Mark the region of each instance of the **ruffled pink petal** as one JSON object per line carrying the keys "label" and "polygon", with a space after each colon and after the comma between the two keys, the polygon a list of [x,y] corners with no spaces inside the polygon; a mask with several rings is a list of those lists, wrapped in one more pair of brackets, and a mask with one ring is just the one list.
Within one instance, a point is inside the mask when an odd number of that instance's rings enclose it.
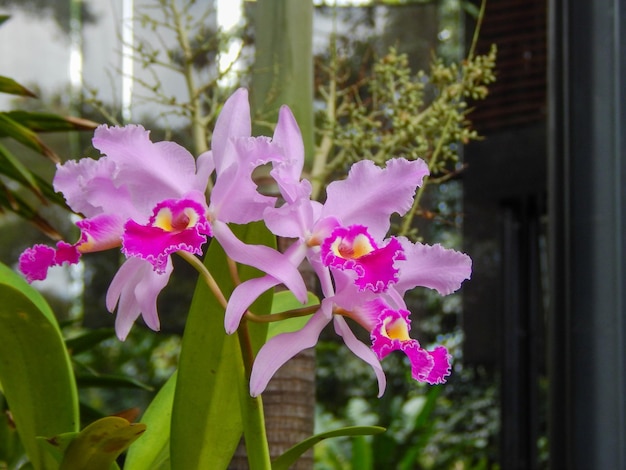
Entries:
{"label": "ruffled pink petal", "polygon": [[384,247],[379,248],[374,240],[369,234],[366,227],[358,225],[347,227],[337,227],[321,246],[321,256],[324,264],[335,269],[346,270],[353,270],[357,275],[355,282],[361,290],[369,289],[375,292],[384,292],[390,284],[396,282],[398,278],[398,269],[394,266],[395,261],[405,259],[400,241],[392,237]]}
{"label": "ruffled pink petal", "polygon": [[89,218],[105,213],[115,213],[121,218],[133,217],[137,215],[136,211],[133,205],[131,195],[127,188],[120,187],[116,184],[115,179],[119,169],[114,162],[106,158],[95,160],[88,158],[84,158],[77,161],[70,160],[61,165],[57,165],[57,170],[53,182],[55,190],[63,194],[68,205],[75,211],[80,213]]}
{"label": "ruffled pink petal", "polygon": [[63,241],[59,241],[57,244],[57,247],[55,255],[55,264],[60,265],[66,262],[69,264],[74,264],[78,263],[81,254],[79,250],[76,245],[72,245]]}
{"label": "ruffled pink petal", "polygon": [[212,226],[213,230],[213,235],[218,241],[228,256],[239,263],[254,267],[264,272],[278,280],[288,288],[300,302],[305,303],[307,299],[307,290],[301,275],[296,267],[290,260],[288,256],[266,246],[258,245],[248,245],[242,242],[235,236],[227,225],[220,221],[214,221]]}
{"label": "ruffled pink petal", "polygon": [[336,333],[342,337],[347,347],[358,357],[370,365],[375,372],[378,382],[379,389],[378,392],[378,397],[382,396],[386,387],[386,377],[379,360],[369,347],[368,348],[365,344],[358,340],[344,319],[339,316],[334,316],[334,325]]}
{"label": "ruffled pink petal", "polygon": [[445,383],[445,379],[450,373],[450,357],[444,347],[440,346],[433,351],[427,351],[421,347],[418,341],[409,337],[410,325],[409,312],[405,310],[394,310],[388,307],[381,299],[369,303],[370,313],[378,312],[377,324],[371,331],[372,349],[381,360],[393,351],[399,350],[405,353],[410,360],[413,379],[433,384]]}
{"label": "ruffled pink petal", "polygon": [[80,255],[76,245],[72,245],[63,241],[58,241],[56,249],[45,245],[39,244],[25,250],[19,257],[19,269],[25,276],[28,282],[39,280],[44,280],[50,267],[63,265],[63,263],[74,264],[79,263]]}
{"label": "ruffled pink petal", "polygon": [[411,208],[416,188],[421,184],[424,177],[429,173],[426,163],[420,159],[411,161],[401,158],[395,158],[388,161],[385,169],[378,168],[372,161],[366,160],[360,161],[352,165],[348,176],[345,180],[332,182],[327,189],[327,199],[323,209],[322,216],[333,216],[339,219],[345,226],[357,224],[366,226],[373,237],[379,240],[383,239],[390,227],[390,217],[393,213],[404,214]]}
{"label": "ruffled pink petal", "polygon": [[445,383],[445,378],[451,374],[451,357],[446,348],[442,346],[438,346],[432,351],[427,351],[434,361],[434,364],[430,372],[426,378],[425,381],[432,385],[437,384]]}
{"label": "ruffled pink petal", "polygon": [[26,278],[29,283],[38,280],[43,280],[47,277],[47,273],[49,268],[56,265],[55,260],[55,250],[47,245],[37,244],[30,248],[28,248],[19,256],[19,268]]}
{"label": "ruffled pink petal", "polygon": [[406,239],[402,238],[400,240],[405,252],[406,260],[398,263],[400,271],[400,277],[395,287],[401,295],[417,286],[425,287],[437,290],[442,295],[447,295],[459,289],[463,281],[470,278],[471,274],[472,262],[468,255],[451,249],[446,249],[438,244],[432,246],[419,243],[413,243]]}
{"label": "ruffled pink petal", "polygon": [[407,341],[400,344],[397,349],[405,353],[411,364],[411,373],[413,378],[418,381],[432,383],[428,380],[431,372],[434,367],[434,359],[426,350],[422,349],[416,340]]}
{"label": "ruffled pink petal", "polygon": [[160,292],[167,284],[173,268],[170,260],[166,265],[163,274],[156,273],[150,263],[138,258],[128,258],[120,268],[114,277],[107,292],[106,299],[107,308],[111,313],[118,307],[115,325],[117,335],[120,340],[125,340],[133,324],[140,315],[151,329],[158,331],[160,326],[157,310],[157,297]]}
{"label": "ruffled pink petal", "polygon": [[117,171],[113,177],[116,187],[125,188],[132,198],[132,204],[140,213],[148,214],[159,201],[179,198],[190,191],[204,191],[208,182],[197,179],[195,158],[185,149],[174,142],[151,142],[147,131],[141,126],[129,125],[124,127],[113,127],[101,126],[96,129],[93,140],[93,145],[104,154],[108,160],[114,163]]}
{"label": "ruffled pink petal", "polygon": [[331,315],[322,308],[316,312],[302,329],[294,332],[280,334],[270,339],[259,351],[253,365],[250,381],[250,394],[255,397],[261,394],[265,389],[272,376],[275,374],[278,369],[297,354],[305,349],[313,347],[317,343],[321,330],[331,321]]}
{"label": "ruffled pink petal", "polygon": [[276,198],[263,195],[257,191],[257,185],[252,178],[252,172],[257,167],[280,157],[279,149],[267,137],[248,137],[246,138],[231,138],[224,150],[227,155],[233,154],[231,158],[235,163],[224,169],[217,177],[211,196],[210,212],[213,218],[229,223],[243,224],[262,219],[265,209],[276,204]]}
{"label": "ruffled pink petal", "polygon": [[213,132],[211,146],[216,170],[218,177],[227,168],[236,163],[236,155],[232,153],[227,153],[226,148],[230,140],[234,137],[249,137],[251,134],[251,126],[250,109],[248,99],[248,92],[245,88],[240,88],[231,95],[227,100],[218,118]]}
{"label": "ruffled pink petal", "polygon": [[185,251],[196,254],[202,254],[202,246],[206,241],[211,232],[209,224],[204,214],[205,210],[201,204],[189,199],[169,200],[160,202],[154,209],[148,225],[141,225],[132,220],[126,222],[122,252],[128,256],[135,256],[149,261],[157,272],[163,273],[170,254],[179,251]]}

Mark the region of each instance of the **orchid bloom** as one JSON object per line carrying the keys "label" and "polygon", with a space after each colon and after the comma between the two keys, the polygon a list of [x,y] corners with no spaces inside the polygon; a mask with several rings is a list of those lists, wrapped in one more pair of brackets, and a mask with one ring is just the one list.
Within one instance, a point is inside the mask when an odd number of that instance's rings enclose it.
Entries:
{"label": "orchid bloom", "polygon": [[86,217],[76,223],[81,233],[77,243],[58,242],[56,249],[40,244],[28,249],[20,256],[19,266],[29,282],[46,279],[48,268],[66,263],[76,264],[82,254],[120,247],[128,259],[116,274],[107,293],[107,308],[112,312],[119,303],[116,327],[117,336],[124,340],[137,317],[142,315],[148,326],[156,331],[160,328],[156,307],[156,297],[168,281],[172,268],[169,254],[181,250],[198,254],[202,253],[202,246],[211,234],[211,227],[206,216],[207,206],[204,194],[212,168],[212,161],[205,156],[196,160],[187,150],[173,142],[151,142],[147,131],[142,126],[130,125],[125,127],[99,126],[94,133],[93,144],[104,156],[97,160],[85,158],[78,161],[70,161],[58,166],[53,182],[55,190],[61,192],[72,209]]}
{"label": "orchid bloom", "polygon": [[[379,395],[385,390],[385,377],[379,361],[393,350],[402,350],[411,360],[414,379],[439,384],[450,371],[449,357],[444,347],[425,352],[408,334],[410,324],[402,296],[407,289],[419,286],[431,287],[445,295],[459,288],[462,281],[470,276],[471,262],[467,255],[443,248],[411,243],[407,240],[393,237],[386,238],[392,213],[403,215],[411,208],[415,191],[429,171],[423,160],[390,159],[385,168],[380,168],[370,161],[361,161],[353,165],[346,180],[331,183],[327,189],[327,198],[324,204],[310,200],[311,184],[300,177],[304,156],[301,134],[295,120],[288,107],[282,107],[279,116],[280,127],[276,131],[273,140],[290,158],[273,161],[272,175],[277,183],[284,201],[283,206],[266,208],[264,219],[269,229],[276,235],[298,239],[285,254],[297,267],[306,257],[319,277],[324,297],[320,308],[301,330],[276,336],[263,346],[254,363],[250,385],[252,396],[261,393],[276,370],[301,350],[314,346],[322,329],[332,321],[336,331],[355,354],[373,367],[379,382]],[[228,333],[234,332],[247,308],[263,292],[281,282],[270,274],[244,282],[235,289],[226,310],[225,327]],[[360,342],[350,329],[343,317],[350,317],[370,332],[373,343],[371,348]],[[435,259],[443,269],[432,265]]]}

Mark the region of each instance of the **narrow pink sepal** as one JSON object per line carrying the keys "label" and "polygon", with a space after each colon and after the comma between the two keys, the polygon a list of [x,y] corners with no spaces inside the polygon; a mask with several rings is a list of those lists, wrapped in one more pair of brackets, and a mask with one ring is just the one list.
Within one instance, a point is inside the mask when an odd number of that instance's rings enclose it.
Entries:
{"label": "narrow pink sepal", "polygon": [[248,245],[242,242],[235,236],[227,225],[220,221],[214,221],[212,227],[214,236],[220,244],[228,256],[236,262],[254,267],[264,272],[278,280],[283,284],[294,294],[297,299],[303,303],[307,301],[307,290],[301,275],[297,268],[287,256],[269,247],[261,245]]}
{"label": "narrow pink sepal", "polygon": [[211,145],[214,162],[218,176],[227,168],[236,162],[233,160],[233,154],[226,154],[226,148],[229,141],[235,137],[249,137],[251,134],[251,123],[250,110],[248,98],[248,91],[244,88],[238,88],[226,101],[217,119],[213,133]]}
{"label": "narrow pink sepal", "polygon": [[339,316],[334,316],[334,325],[336,333],[342,337],[347,347],[358,357],[370,365],[376,374],[379,388],[378,393],[378,397],[382,396],[386,387],[386,377],[379,360],[369,347],[357,339],[345,320]]}
{"label": "narrow pink sepal", "polygon": [[38,280],[44,280],[47,276],[48,269],[56,264],[55,261],[55,250],[47,245],[37,244],[30,248],[28,248],[19,256],[19,268],[26,278],[29,283]]}
{"label": "narrow pink sepal", "polygon": [[262,294],[269,289],[279,284],[281,282],[270,276],[264,276],[245,281],[237,286],[233,291],[228,301],[225,313],[224,323],[226,333],[231,334],[235,332],[239,326],[242,317],[253,302]]}
{"label": "narrow pink sepal", "polygon": [[319,309],[301,330],[293,332],[280,334],[272,338],[262,347],[257,355],[253,365],[250,381],[250,392],[251,396],[255,397],[261,394],[264,390],[272,377],[280,367],[297,354],[305,349],[313,347],[317,342],[322,329],[330,322],[331,317],[329,313],[325,313],[323,309]]}

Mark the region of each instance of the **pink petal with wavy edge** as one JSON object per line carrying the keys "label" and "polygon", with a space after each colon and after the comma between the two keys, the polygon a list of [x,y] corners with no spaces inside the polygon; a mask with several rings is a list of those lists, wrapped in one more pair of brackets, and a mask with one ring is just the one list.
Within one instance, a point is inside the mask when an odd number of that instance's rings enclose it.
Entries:
{"label": "pink petal with wavy edge", "polygon": [[[99,126],[94,133],[93,143],[110,161],[115,163],[117,171],[113,178],[116,186],[127,189],[132,199],[132,205],[142,214],[150,214],[152,209],[161,200],[179,198],[191,191],[205,192],[207,181],[198,181],[195,158],[184,148],[173,142],[151,142],[147,131],[142,126],[131,125],[122,127]],[[143,224],[136,216],[131,218]]]}
{"label": "pink petal with wavy edge", "polygon": [[98,160],[84,158],[77,161],[70,160],[61,165],[57,165],[57,169],[53,182],[55,190],[63,194],[67,203],[74,211],[79,212],[89,218],[97,216],[103,213],[115,213],[122,218],[137,216],[137,212],[132,203],[131,193],[126,189],[115,184],[115,179],[119,169],[115,163],[105,157]]}
{"label": "pink petal with wavy edge", "polygon": [[242,242],[235,236],[227,225],[220,221],[214,221],[212,226],[213,230],[213,235],[218,241],[228,256],[239,263],[254,267],[264,272],[278,280],[288,288],[300,302],[305,303],[307,299],[307,290],[301,275],[296,267],[292,264],[287,256],[266,246],[258,245],[248,245]]}
{"label": "pink petal with wavy edge", "polygon": [[419,243],[413,243],[402,237],[400,241],[404,249],[406,260],[398,263],[400,271],[400,277],[395,287],[401,295],[417,286],[425,287],[437,290],[442,295],[447,295],[459,289],[462,282],[471,277],[472,261],[468,255],[451,249],[446,249],[438,244],[432,246]]}
{"label": "pink petal with wavy edge", "polygon": [[250,137],[251,133],[251,124],[250,109],[248,99],[248,92],[245,88],[240,88],[233,93],[226,101],[220,114],[219,115],[213,132],[211,146],[216,170],[218,177],[227,168],[236,163],[235,155],[231,153],[227,153],[226,149],[229,142],[233,137]]}
{"label": "pink petal with wavy edge", "polygon": [[160,326],[157,310],[157,298],[159,293],[167,284],[173,268],[170,259],[167,263],[163,274],[156,273],[150,263],[138,258],[129,258],[120,268],[112,280],[106,295],[106,307],[112,313],[117,305],[118,309],[115,324],[116,334],[121,341],[125,340],[133,324],[140,315],[151,329],[158,331]]}
{"label": "pink petal with wavy edge", "polygon": [[379,389],[378,392],[378,397],[382,396],[386,387],[386,377],[379,360],[369,347],[368,348],[365,344],[358,340],[344,319],[339,316],[334,316],[334,322],[335,330],[338,335],[342,337],[347,347],[358,357],[370,365],[375,372],[378,382]]}
{"label": "pink petal with wavy edge", "polygon": [[257,190],[257,186],[251,176],[255,168],[266,163],[272,159],[279,158],[278,149],[268,138],[262,137],[256,138],[232,138],[225,149],[225,153],[236,153],[234,159],[236,163],[225,169],[217,178],[211,194],[211,203],[209,210],[212,218],[221,220],[226,223],[236,223],[243,224],[262,219],[265,209],[276,205],[276,198],[262,195]]}
{"label": "pink petal with wavy edge", "polygon": [[335,216],[346,226],[356,224],[365,225],[373,237],[378,240],[383,239],[390,226],[390,217],[393,213],[404,214],[410,209],[416,189],[428,173],[428,167],[422,159],[411,161],[401,158],[396,158],[388,161],[384,169],[379,168],[372,162],[368,160],[359,161],[352,166],[346,180],[332,182],[327,189],[327,199],[323,209],[322,216]]}
{"label": "pink petal with wavy edge", "polygon": [[381,360],[393,351],[399,350],[405,353],[411,362],[412,375],[415,380],[432,384],[444,383],[446,378],[450,373],[450,357],[443,346],[439,346],[433,351],[427,351],[421,347],[418,341],[409,337],[410,325],[409,312],[405,310],[394,310],[390,308],[382,301],[378,299],[369,304],[370,313],[378,312],[377,324],[371,331],[372,349]]}
{"label": "pink petal with wavy edge", "polygon": [[294,332],[280,334],[270,339],[259,351],[253,365],[250,381],[250,392],[251,396],[256,397],[264,391],[268,383],[277,370],[290,359],[300,352],[304,350],[315,346],[322,330],[331,320],[331,315],[322,308],[316,312],[302,329]]}
{"label": "pink petal with wavy edge", "polygon": [[185,251],[196,254],[202,254],[202,245],[207,241],[207,235],[211,235],[210,227],[205,215],[205,209],[201,204],[189,199],[169,200],[160,202],[154,209],[148,225],[141,225],[130,219],[125,225],[125,229],[122,252],[127,256],[135,256],[150,262],[158,273],[163,273],[170,254],[179,251]]}
{"label": "pink petal with wavy edge", "polygon": [[355,225],[348,227],[337,227],[323,243],[321,247],[321,256],[323,263],[327,266],[342,270],[353,270],[357,275],[355,282],[361,290],[369,289],[375,292],[382,292],[392,283],[396,282],[398,278],[398,270],[394,265],[395,261],[405,259],[402,247],[397,239],[391,238],[384,247],[379,248],[374,239],[370,236],[366,227],[359,225]]}
{"label": "pink petal with wavy edge", "polygon": [[56,265],[55,258],[55,250],[47,245],[38,244],[26,249],[19,257],[19,268],[26,278],[29,283],[30,283],[36,280],[42,280],[46,279],[48,270],[51,267]]}
{"label": "pink petal with wavy edge", "polygon": [[446,348],[442,346],[438,346],[432,351],[427,351],[429,355],[433,358],[434,364],[430,372],[426,378],[425,381],[432,385],[445,383],[445,378],[451,374],[451,357]]}

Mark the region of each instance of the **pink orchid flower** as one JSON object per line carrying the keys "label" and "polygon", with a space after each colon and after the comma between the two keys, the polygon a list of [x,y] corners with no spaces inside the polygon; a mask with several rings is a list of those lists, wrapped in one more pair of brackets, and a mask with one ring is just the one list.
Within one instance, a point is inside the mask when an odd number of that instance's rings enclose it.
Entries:
{"label": "pink orchid flower", "polygon": [[119,247],[128,258],[114,278],[107,294],[107,308],[112,312],[119,303],[115,332],[123,340],[140,314],[151,329],[159,330],[159,321],[156,309],[156,297],[167,283],[172,270],[170,254],[179,250],[199,254],[212,230],[206,217],[207,208],[204,193],[213,165],[208,157],[200,157],[197,162],[189,152],[174,142],[151,142],[147,131],[142,126],[130,125],[125,127],[98,126],[94,134],[93,145],[105,155],[97,160],[86,158],[59,165],[53,182],[55,190],[61,192],[72,209],[86,217],[76,223],[81,233],[77,243],[58,242],[56,249],[43,245],[36,245],[20,255],[19,266],[29,282],[45,279],[49,268],[66,262],[70,264],[77,263],[82,254]]}
{"label": "pink orchid flower", "polygon": [[[304,151],[300,132],[294,117],[286,106],[280,109],[279,120],[282,124],[275,133],[273,141],[282,147],[290,158],[274,161],[272,173],[284,200],[283,206],[266,208],[264,219],[269,229],[277,235],[297,239],[285,254],[296,267],[307,258],[319,277],[324,297],[320,308],[301,330],[276,336],[263,346],[255,361],[250,384],[252,396],[261,393],[276,370],[297,353],[315,345],[322,329],[332,321],[335,329],[352,351],[374,368],[379,384],[379,395],[385,390],[385,377],[379,361],[393,350],[402,350],[411,360],[414,379],[431,383],[441,383],[450,370],[449,357],[444,347],[427,352],[407,335],[410,328],[408,313],[402,297],[407,290],[419,286],[434,288],[444,296],[456,290],[471,273],[471,261],[467,255],[437,246],[414,244],[403,238],[386,237],[390,227],[390,218],[393,213],[404,215],[411,207],[416,189],[429,171],[423,160],[409,161],[401,158],[389,160],[385,168],[380,168],[370,161],[361,161],[353,165],[346,180],[333,182],[328,186],[326,202],[322,204],[310,200],[311,186],[307,180],[300,179],[304,158]],[[225,327],[228,333],[234,332],[247,308],[264,291],[280,283],[276,277],[268,275],[242,283],[236,288],[226,310]],[[349,327],[344,317],[350,317],[371,333],[372,348],[359,341]]]}

